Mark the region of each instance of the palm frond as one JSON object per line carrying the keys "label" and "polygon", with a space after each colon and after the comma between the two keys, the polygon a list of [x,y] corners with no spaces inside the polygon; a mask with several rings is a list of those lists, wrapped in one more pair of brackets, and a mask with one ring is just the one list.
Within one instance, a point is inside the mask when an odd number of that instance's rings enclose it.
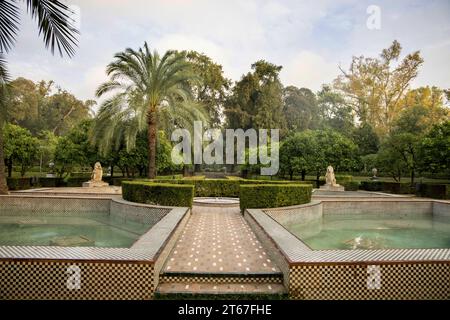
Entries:
{"label": "palm frond", "polygon": [[39,29],[39,35],[42,35],[46,47],[50,49],[53,54],[56,48],[62,57],[64,52],[69,56],[73,56],[78,42],[76,35],[80,32],[73,26],[73,22],[70,17],[71,11],[69,7],[57,0],[26,0],[27,6],[27,11],[31,14],[32,18],[37,20]]}
{"label": "palm frond", "polygon": [[0,3],[0,53],[5,53],[9,51],[13,46],[16,39],[17,32],[19,31],[19,22],[20,14],[19,8],[14,1],[10,1],[2,0]]}

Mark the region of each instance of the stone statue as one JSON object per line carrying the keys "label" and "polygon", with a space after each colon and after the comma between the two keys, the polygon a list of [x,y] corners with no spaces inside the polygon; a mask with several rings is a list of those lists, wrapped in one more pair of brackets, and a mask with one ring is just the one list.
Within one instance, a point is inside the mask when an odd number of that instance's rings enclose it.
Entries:
{"label": "stone statue", "polygon": [[327,168],[327,171],[325,176],[326,184],[320,187],[321,190],[332,191],[344,191],[344,187],[336,183],[336,181],[333,167],[330,164]]}
{"label": "stone statue", "polygon": [[333,186],[337,185],[336,182],[335,176],[334,174],[334,170],[332,166],[328,166],[327,169],[326,175],[325,176],[326,180],[326,184],[329,185]]}
{"label": "stone statue", "polygon": [[83,187],[101,187],[108,186],[109,184],[105,182],[102,181],[103,171],[102,167],[100,162],[96,162],[94,166],[94,168],[91,175],[91,180],[88,181],[83,183]]}
{"label": "stone statue", "polygon": [[373,180],[377,180],[378,179],[377,174],[377,170],[378,169],[374,168],[372,170],[372,175],[373,175],[371,179]]}

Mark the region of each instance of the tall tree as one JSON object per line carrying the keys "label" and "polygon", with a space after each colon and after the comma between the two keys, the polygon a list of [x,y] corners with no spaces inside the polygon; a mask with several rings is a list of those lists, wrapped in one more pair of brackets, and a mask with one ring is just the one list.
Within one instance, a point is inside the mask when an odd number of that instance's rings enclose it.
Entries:
{"label": "tall tree", "polygon": [[[33,19],[38,22],[39,33],[43,38],[46,47],[50,49],[52,53],[57,50],[62,57],[64,53],[71,57],[74,54],[77,43],[76,34],[79,32],[73,27],[70,15],[71,11],[66,5],[56,0],[24,0],[27,6],[27,11]],[[20,10],[16,0],[4,0],[0,2],[0,85],[1,89],[0,96],[0,101],[4,101],[5,88],[5,84],[9,81],[4,54],[9,52],[15,43],[17,34],[19,30]],[[4,194],[8,193],[5,174],[3,147],[3,137],[4,115],[6,114],[5,103],[0,102],[2,109],[0,113],[0,194]]]}
{"label": "tall tree", "polygon": [[294,86],[289,86],[283,89],[284,106],[284,110],[283,110],[287,125],[288,130],[300,131],[308,129],[317,129],[319,122],[319,116],[317,100],[315,95],[309,88],[298,88]]}
{"label": "tall tree", "polygon": [[28,129],[35,135],[44,130],[51,131],[58,136],[66,133],[74,126],[90,116],[90,109],[95,102],[89,100],[85,102],[78,99],[71,93],[58,87],[54,90],[54,81],[42,81],[35,83],[33,81],[23,78],[18,78],[10,82],[8,98],[7,99],[7,121],[17,124]]}
{"label": "tall tree", "polygon": [[373,126],[378,135],[387,133],[391,130],[394,121],[401,108],[400,101],[405,95],[409,87],[412,80],[417,76],[419,68],[422,64],[423,60],[418,51],[409,54],[400,61],[399,60],[402,49],[399,42],[394,41],[390,47],[382,51],[379,58],[353,57],[349,70],[345,71],[341,69],[342,75],[337,78],[334,83],[335,87],[342,92],[347,101],[354,109],[361,122],[368,123]]}
{"label": "tall tree", "polygon": [[115,55],[115,60],[107,66],[107,73],[110,79],[97,89],[96,96],[100,97],[107,93],[113,93],[112,97],[108,98],[100,107],[96,120],[93,132],[93,139],[102,143],[105,151],[113,144],[118,145],[124,137],[129,151],[135,146],[137,132],[147,129],[148,141],[148,178],[153,179],[156,175],[156,151],[158,118],[163,112],[166,116],[175,114],[184,115],[176,118],[176,124],[184,123],[189,126],[188,119],[196,118],[204,119],[202,110],[192,103],[191,83],[196,78],[192,71],[191,65],[186,59],[185,54],[172,51],[168,51],[161,57],[156,50],[151,52],[146,42],[143,47],[136,51],[130,48]]}
{"label": "tall tree", "polygon": [[279,79],[279,73],[282,67],[273,64],[261,59],[252,65],[252,71],[243,76],[240,81],[236,82],[231,95],[226,104],[225,112],[227,119],[229,128],[241,128],[245,130],[249,128],[260,129],[258,128],[273,129],[285,129],[286,123],[283,113],[282,84]]}
{"label": "tall tree", "polygon": [[320,117],[320,124],[322,127],[329,128],[336,130],[347,137],[351,136],[355,126],[354,121],[353,110],[345,101],[344,97],[340,93],[335,91],[329,85],[324,85],[321,90],[317,93],[318,107],[318,113]]}
{"label": "tall tree", "polygon": [[213,127],[220,127],[224,119],[223,110],[228,91],[231,85],[231,81],[224,76],[222,66],[214,62],[206,55],[193,51],[186,52],[187,61],[192,65],[193,72],[199,79],[191,84],[195,101],[203,105],[209,117],[209,124]]}

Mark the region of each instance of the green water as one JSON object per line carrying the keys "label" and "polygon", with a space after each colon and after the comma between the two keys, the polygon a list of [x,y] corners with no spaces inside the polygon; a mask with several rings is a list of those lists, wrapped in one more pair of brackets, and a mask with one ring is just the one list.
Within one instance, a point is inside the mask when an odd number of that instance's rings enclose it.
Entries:
{"label": "green water", "polygon": [[92,214],[93,218],[70,216],[0,216],[0,245],[28,246],[46,246],[50,245],[63,246],[84,246],[107,247],[129,247],[144,233],[152,226],[150,225],[126,220],[106,215]]}
{"label": "green water", "polygon": [[425,249],[432,248],[450,248],[450,217],[434,217],[430,215],[413,216],[389,215],[378,216],[374,215],[352,215],[327,215],[321,220],[300,224],[287,224],[286,228],[299,238],[311,248],[316,250],[331,249],[406,249],[421,248]]}

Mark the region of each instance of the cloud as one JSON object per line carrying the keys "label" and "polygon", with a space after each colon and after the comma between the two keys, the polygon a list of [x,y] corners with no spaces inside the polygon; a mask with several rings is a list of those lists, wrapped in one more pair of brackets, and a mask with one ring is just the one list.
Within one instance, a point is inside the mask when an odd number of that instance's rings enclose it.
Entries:
{"label": "cloud", "polygon": [[318,91],[323,83],[330,83],[338,74],[338,65],[328,61],[321,56],[311,51],[302,51],[298,54],[285,65],[281,73],[281,80],[286,85],[294,85],[298,87],[304,87],[312,89],[314,91]]}

